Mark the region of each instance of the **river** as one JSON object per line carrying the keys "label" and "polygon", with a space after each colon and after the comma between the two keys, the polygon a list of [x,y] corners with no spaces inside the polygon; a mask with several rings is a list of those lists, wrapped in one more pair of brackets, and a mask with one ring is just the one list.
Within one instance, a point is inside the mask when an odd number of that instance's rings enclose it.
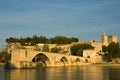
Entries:
{"label": "river", "polygon": [[90,65],[92,66],[87,66],[71,67],[57,67],[45,68],[41,67],[43,68],[33,69],[16,69],[6,70],[1,67],[0,68],[0,80],[120,80],[120,66],[118,67],[117,65],[116,67],[114,66],[115,67],[109,66],[94,66]]}

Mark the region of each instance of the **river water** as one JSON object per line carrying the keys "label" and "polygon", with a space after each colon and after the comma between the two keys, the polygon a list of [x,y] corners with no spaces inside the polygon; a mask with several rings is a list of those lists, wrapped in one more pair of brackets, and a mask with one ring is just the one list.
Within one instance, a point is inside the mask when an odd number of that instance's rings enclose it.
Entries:
{"label": "river water", "polygon": [[102,66],[81,66],[77,67],[57,67],[45,68],[41,67],[43,68],[33,69],[16,69],[6,70],[1,67],[0,70],[0,80],[120,80],[120,67],[103,66]]}

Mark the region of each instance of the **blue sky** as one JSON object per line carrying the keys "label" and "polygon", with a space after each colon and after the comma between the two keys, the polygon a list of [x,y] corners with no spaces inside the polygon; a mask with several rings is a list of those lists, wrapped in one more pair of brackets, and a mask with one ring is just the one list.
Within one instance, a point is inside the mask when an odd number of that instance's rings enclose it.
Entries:
{"label": "blue sky", "polygon": [[107,35],[111,35],[113,34],[118,36],[119,38],[120,36],[120,0],[0,0],[0,49],[2,49],[5,44],[5,39],[11,37],[15,37],[19,38],[22,37],[26,37],[36,35],[41,36],[41,35],[45,36],[49,38],[50,37],[58,36],[58,35],[70,37],[76,37],[80,39],[81,40],[93,40],[100,41],[100,37],[103,30],[105,30]]}

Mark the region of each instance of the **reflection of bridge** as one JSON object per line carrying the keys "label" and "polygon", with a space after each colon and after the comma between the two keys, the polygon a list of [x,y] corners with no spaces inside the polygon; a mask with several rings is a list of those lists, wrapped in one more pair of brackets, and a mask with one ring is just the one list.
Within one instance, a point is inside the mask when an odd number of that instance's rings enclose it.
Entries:
{"label": "reflection of bridge", "polygon": [[76,56],[67,55],[63,54],[59,54],[47,52],[32,51],[28,51],[24,49],[15,49],[17,50],[13,50],[11,54],[11,58],[10,67],[13,68],[32,68],[36,67],[36,62],[44,64],[44,66],[49,66],[47,67],[52,66],[69,66],[80,65],[81,63],[86,61],[86,59],[82,57]]}

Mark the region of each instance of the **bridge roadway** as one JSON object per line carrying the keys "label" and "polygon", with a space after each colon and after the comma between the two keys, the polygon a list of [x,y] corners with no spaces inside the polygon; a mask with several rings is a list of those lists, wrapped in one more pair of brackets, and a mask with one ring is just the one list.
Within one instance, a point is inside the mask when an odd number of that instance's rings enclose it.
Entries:
{"label": "bridge roadway", "polygon": [[12,51],[11,54],[11,60],[9,64],[9,68],[35,68],[37,66],[36,63],[41,63],[45,66],[49,67],[53,66],[51,67],[56,66],[73,66],[80,65],[86,61],[86,59],[82,57],[69,55],[65,54],[61,54],[48,52],[32,51],[23,49],[16,49]]}

